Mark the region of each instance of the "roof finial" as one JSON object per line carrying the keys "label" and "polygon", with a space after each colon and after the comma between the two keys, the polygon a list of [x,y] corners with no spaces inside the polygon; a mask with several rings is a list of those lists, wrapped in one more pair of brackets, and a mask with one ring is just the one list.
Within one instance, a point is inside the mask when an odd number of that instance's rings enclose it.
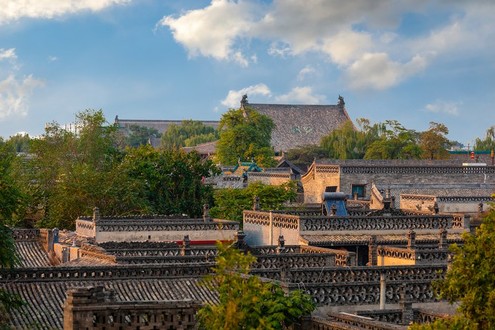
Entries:
{"label": "roof finial", "polygon": [[338,101],[338,105],[340,106],[344,106],[345,104],[344,98],[340,95],[339,94]]}

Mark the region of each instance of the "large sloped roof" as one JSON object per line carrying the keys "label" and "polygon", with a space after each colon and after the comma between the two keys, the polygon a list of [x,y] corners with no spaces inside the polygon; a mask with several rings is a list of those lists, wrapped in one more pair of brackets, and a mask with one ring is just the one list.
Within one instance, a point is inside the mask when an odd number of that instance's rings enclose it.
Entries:
{"label": "large sloped roof", "polygon": [[63,304],[67,297],[66,291],[70,288],[102,285],[115,291],[117,301],[160,301],[193,300],[202,302],[213,303],[217,301],[217,295],[201,284],[201,278],[179,278],[169,279],[133,279],[106,281],[57,281],[43,282],[7,283],[4,287],[7,291],[17,294],[27,303],[17,311],[11,313],[11,324],[17,329],[63,329]]}
{"label": "large sloped roof", "polygon": [[310,144],[314,145],[319,144],[322,137],[327,135],[346,121],[350,119],[343,104],[333,105],[301,105],[279,104],[260,104],[250,103],[245,105],[271,118],[276,126],[273,131],[271,143],[276,151],[286,151],[296,147]]}

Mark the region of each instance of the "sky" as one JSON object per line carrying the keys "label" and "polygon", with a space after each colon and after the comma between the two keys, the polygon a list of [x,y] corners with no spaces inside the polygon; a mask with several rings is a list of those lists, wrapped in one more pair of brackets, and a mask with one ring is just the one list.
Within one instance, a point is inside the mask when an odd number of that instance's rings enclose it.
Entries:
{"label": "sky", "polygon": [[19,132],[26,132],[33,136],[42,135],[46,123],[56,122],[62,125],[74,122],[76,113],[89,109],[102,109],[108,122],[112,124],[116,115],[123,119],[185,120],[217,120],[230,108],[237,108],[244,93],[252,103],[309,104],[337,104],[339,94],[343,96],[351,119],[367,118],[374,122],[397,120],[405,127],[419,131],[427,130],[430,122],[444,123],[450,130],[448,138],[472,146],[476,137],[484,137],[487,129],[495,123],[495,1],[491,0],[351,0],[250,0],[0,0],[0,136],[7,138]]}

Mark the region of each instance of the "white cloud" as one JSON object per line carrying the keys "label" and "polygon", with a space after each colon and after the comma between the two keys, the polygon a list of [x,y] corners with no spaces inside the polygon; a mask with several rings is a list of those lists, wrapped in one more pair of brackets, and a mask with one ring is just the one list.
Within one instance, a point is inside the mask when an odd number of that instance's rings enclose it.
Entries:
{"label": "white cloud", "polygon": [[230,90],[227,95],[225,99],[221,101],[221,104],[227,107],[231,108],[235,108],[240,106],[240,102],[242,98],[242,96],[246,94],[250,97],[250,96],[255,95],[270,96],[271,92],[267,85],[261,83],[259,84],[250,86],[236,91],[234,90]]}
{"label": "white cloud", "polygon": [[312,66],[308,65],[299,71],[297,78],[299,81],[303,80],[308,76],[314,74],[316,71]]}
{"label": "white cloud", "polygon": [[250,27],[252,5],[244,1],[213,0],[209,6],[203,9],[192,10],[188,11],[179,17],[167,16],[162,18],[158,24],[163,26],[167,26],[171,29],[175,40],[185,46],[190,56],[202,55],[220,60],[233,60],[244,66],[247,66],[247,61],[240,51],[234,49],[234,43],[236,39],[245,36]]}
{"label": "white cloud", "polygon": [[313,94],[312,88],[307,86],[303,87],[296,87],[292,89],[289,93],[282,95],[278,96],[275,98],[278,102],[290,104],[318,104],[324,101],[324,97],[320,95]]}
{"label": "white cloud", "polygon": [[49,56],[48,59],[50,62],[58,61],[58,57],[54,56]]}
{"label": "white cloud", "polygon": [[0,120],[12,116],[24,116],[27,114],[28,106],[28,99],[32,92],[35,88],[43,86],[43,82],[34,78],[30,75],[23,78],[16,78],[13,74],[9,74],[4,80],[0,80]]}
{"label": "white cloud", "polygon": [[329,54],[333,62],[341,66],[347,65],[358,58],[364,53],[373,48],[373,41],[369,33],[357,32],[350,30],[342,31],[325,40],[321,48],[322,52]]}
{"label": "white cloud", "polygon": [[426,58],[420,56],[416,56],[407,63],[402,63],[391,60],[387,53],[367,53],[347,68],[345,73],[348,82],[351,87],[355,89],[369,89],[382,90],[393,86],[405,79],[423,70],[427,64]]}
{"label": "white cloud", "polygon": [[435,102],[427,104],[424,109],[429,112],[436,113],[442,113],[450,115],[455,116],[459,115],[459,106],[462,105],[458,102],[448,102],[440,100],[436,100]]}
{"label": "white cloud", "polygon": [[27,114],[29,97],[34,89],[43,85],[42,81],[37,79],[30,75],[20,78],[17,75],[19,68],[17,61],[17,56],[13,47],[9,49],[0,49],[0,120],[12,116],[24,116]]}
{"label": "white cloud", "polygon": [[3,60],[8,59],[13,60],[17,59],[17,57],[15,53],[15,48],[6,49],[0,48],[0,61]]}
{"label": "white cloud", "polygon": [[127,3],[131,0],[3,0],[0,9],[0,25],[26,17],[31,18],[37,18],[48,19],[66,14],[73,14],[78,12],[87,10],[97,12],[113,5],[118,5]]}

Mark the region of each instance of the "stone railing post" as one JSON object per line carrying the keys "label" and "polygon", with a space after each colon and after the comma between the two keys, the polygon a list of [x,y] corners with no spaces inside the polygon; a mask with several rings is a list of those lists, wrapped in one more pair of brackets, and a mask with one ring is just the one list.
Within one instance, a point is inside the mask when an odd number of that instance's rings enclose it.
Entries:
{"label": "stone railing post", "polygon": [[369,240],[368,247],[368,266],[376,266],[377,264],[377,246],[376,235],[372,235]]}
{"label": "stone railing post", "polygon": [[408,289],[407,285],[403,285],[401,289],[400,300],[400,307],[402,311],[402,324],[407,325],[412,324],[414,317],[414,312],[412,306],[412,298]]}
{"label": "stone railing post", "polygon": [[408,249],[415,249],[416,245],[416,235],[415,231],[411,229],[408,233],[407,235],[408,241],[408,246],[407,244]]}
{"label": "stone railing post", "polygon": [[94,223],[96,223],[101,219],[99,209],[98,207],[94,207],[93,210],[93,217],[92,219]]}
{"label": "stone railing post", "polygon": [[471,216],[467,214],[464,214],[463,219],[464,220],[463,223],[463,228],[466,229],[470,229],[470,222],[471,222],[470,220]]}
{"label": "stone railing post", "polygon": [[439,234],[439,249],[441,249],[442,250],[447,248],[448,246],[447,239],[447,235],[448,233],[446,229],[445,228],[441,228]]}
{"label": "stone railing post", "polygon": [[386,274],[383,272],[381,272],[380,275],[380,304],[379,306],[380,310],[384,310],[385,309],[386,299]]}
{"label": "stone railing post", "polygon": [[190,240],[189,235],[185,235],[183,239],[183,242],[181,250],[181,256],[190,255]]}

